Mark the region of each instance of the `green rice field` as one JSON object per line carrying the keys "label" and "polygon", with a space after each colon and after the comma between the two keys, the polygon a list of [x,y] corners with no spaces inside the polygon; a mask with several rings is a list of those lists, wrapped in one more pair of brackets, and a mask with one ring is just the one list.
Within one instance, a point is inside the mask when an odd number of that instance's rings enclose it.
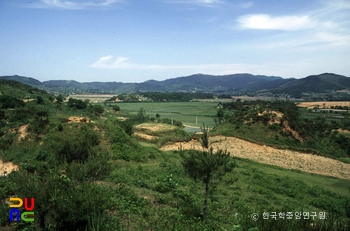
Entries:
{"label": "green rice field", "polygon": [[213,127],[215,126],[214,118],[216,117],[217,109],[216,107],[218,103],[216,102],[151,102],[149,103],[119,103],[122,112],[125,112],[136,115],[138,111],[142,108],[146,111],[146,115],[151,117],[155,117],[157,113],[160,115],[160,118],[168,118],[180,121],[185,125],[198,127],[203,125],[204,122],[206,126]]}

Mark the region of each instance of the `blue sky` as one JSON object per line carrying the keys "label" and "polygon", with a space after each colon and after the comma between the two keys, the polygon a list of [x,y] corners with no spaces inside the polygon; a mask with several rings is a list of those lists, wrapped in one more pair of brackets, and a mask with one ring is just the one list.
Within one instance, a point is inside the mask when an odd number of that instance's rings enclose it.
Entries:
{"label": "blue sky", "polygon": [[239,73],[247,73],[300,78],[315,74],[329,72],[350,76],[350,0],[260,0],[252,1],[246,0],[132,0],[0,0],[0,75],[21,75],[33,77],[42,81],[53,79],[77,80],[81,82],[98,81],[140,82],[150,79],[160,80],[199,73],[221,75]]}

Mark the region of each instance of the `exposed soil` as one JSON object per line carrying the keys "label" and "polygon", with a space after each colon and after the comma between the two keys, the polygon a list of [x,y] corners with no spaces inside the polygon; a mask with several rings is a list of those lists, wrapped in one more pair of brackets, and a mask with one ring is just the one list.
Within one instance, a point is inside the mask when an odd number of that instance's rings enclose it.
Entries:
{"label": "exposed soil", "polygon": [[140,124],[135,127],[135,130],[144,131],[147,133],[148,132],[153,132],[170,131],[176,129],[176,126],[167,124],[157,123],[142,123],[144,124]]}
{"label": "exposed soil", "polygon": [[[306,172],[329,176],[345,179],[350,179],[350,165],[336,160],[320,156],[289,150],[285,150],[277,149],[272,147],[253,143],[233,137],[216,136],[214,137],[210,137],[210,140],[214,149],[221,149],[229,151],[233,156],[250,159],[259,162],[282,167],[288,169],[294,169]],[[182,149],[193,149],[200,150],[202,149],[198,141],[193,140],[188,142],[180,142],[163,146],[161,150],[167,151],[172,150],[178,150],[181,144]]]}
{"label": "exposed soil", "polygon": [[150,135],[137,131],[135,131],[134,134],[134,136],[136,136],[143,139],[151,141],[149,140],[152,140],[157,138],[159,137]]}
{"label": "exposed soil", "polygon": [[135,129],[134,136],[141,138],[145,140],[151,140],[159,138],[159,137],[155,135],[157,132],[170,131],[176,129],[176,126],[167,124],[157,123],[144,123],[136,126]]}
{"label": "exposed soil", "polygon": [[30,102],[36,100],[32,98],[30,99],[23,99],[23,102],[28,103],[26,102]]}
{"label": "exposed soil", "polygon": [[19,135],[18,137],[18,141],[22,141],[20,140],[24,138],[28,135],[28,130],[27,130],[29,125],[27,124],[24,125],[20,127],[19,127],[18,131]]}
{"label": "exposed soil", "polygon": [[350,134],[350,131],[348,130],[344,130],[340,128],[336,131],[340,131],[338,132],[343,133]]}
{"label": "exposed soil", "polygon": [[89,118],[81,117],[72,116],[68,118],[68,123],[81,123],[88,122],[92,122]]}
{"label": "exposed soil", "polygon": [[10,162],[3,162],[0,158],[0,175],[2,176],[6,175],[5,176],[9,174],[10,172],[18,170],[18,166]]}
{"label": "exposed soil", "polygon": [[[264,111],[262,114],[258,113],[259,117],[260,116],[267,113],[271,113],[275,117],[270,119],[269,124],[280,124],[283,117],[283,113],[282,112],[274,111]],[[283,121],[282,126],[283,124],[283,131],[291,135],[296,139],[301,142],[303,142],[303,138],[299,135],[297,131],[293,130],[289,125],[288,121]]]}
{"label": "exposed soil", "polygon": [[115,117],[119,120],[121,121],[125,121],[129,118],[123,117]]}
{"label": "exposed soil", "polygon": [[303,140],[301,136],[294,130],[290,127],[288,121],[284,121],[282,124],[284,128],[283,131],[290,134],[296,139],[301,142],[303,142]]}

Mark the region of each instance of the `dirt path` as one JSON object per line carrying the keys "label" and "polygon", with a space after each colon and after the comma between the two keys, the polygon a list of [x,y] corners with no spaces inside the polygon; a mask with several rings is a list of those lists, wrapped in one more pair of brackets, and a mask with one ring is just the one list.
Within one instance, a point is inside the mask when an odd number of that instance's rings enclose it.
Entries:
{"label": "dirt path", "polygon": [[[213,143],[212,145],[214,149],[225,149],[230,152],[232,156],[250,159],[259,162],[282,167],[288,169],[295,169],[307,172],[350,180],[350,165],[339,161],[324,157],[315,155],[307,154],[295,151],[278,149],[271,147],[257,144],[233,137],[215,136],[210,139]],[[164,146],[160,149],[166,151],[171,150],[178,150],[181,143],[182,149],[194,149],[201,150],[201,148],[198,141],[192,141],[188,142],[180,142],[173,144]]]}

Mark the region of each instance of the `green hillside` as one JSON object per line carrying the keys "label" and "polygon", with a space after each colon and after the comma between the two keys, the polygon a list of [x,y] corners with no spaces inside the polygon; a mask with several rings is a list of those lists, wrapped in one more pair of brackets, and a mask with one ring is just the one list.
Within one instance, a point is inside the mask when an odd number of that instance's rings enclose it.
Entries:
{"label": "green hillside", "polygon": [[30,77],[26,77],[15,75],[13,76],[2,76],[1,75],[0,80],[3,79],[11,80],[23,83],[24,84],[26,84],[32,86],[39,86],[43,84],[38,80]]}
{"label": "green hillside", "polygon": [[287,93],[296,96],[300,97],[304,93],[308,93],[312,92],[321,93],[333,91],[337,90],[350,89],[350,78],[343,76],[330,73],[324,73],[324,74],[308,76],[308,77],[288,82],[279,86],[271,91],[274,93]]}
{"label": "green hillside", "polygon": [[[157,145],[194,139],[205,140],[205,135],[196,137],[183,131],[180,123],[162,126],[163,123],[174,123],[170,118],[165,118],[161,115],[153,118],[142,108],[132,114],[123,109],[123,104],[111,107],[71,98],[66,102],[61,95],[54,96],[40,90],[15,82],[6,80],[1,86],[2,96],[12,97],[1,97],[0,157],[4,162],[9,161],[20,166],[18,171],[0,173],[0,229],[9,231],[16,230],[189,230],[317,230],[348,230],[350,203],[349,190],[350,180],[321,176],[259,163],[250,160],[230,157],[223,155],[224,163],[219,157],[220,153],[210,154],[210,149],[196,152],[178,150],[165,152],[158,149]],[[35,198],[34,222],[10,222],[8,201],[10,197],[27,198]],[[172,128],[168,130],[154,130],[152,134],[157,140],[149,140],[137,137],[135,133],[146,122],[152,130],[158,127]],[[25,96],[36,99],[23,103],[19,103]],[[257,220],[251,219],[254,212],[261,217]],[[273,212],[280,213],[276,220],[271,216]],[[305,212],[302,218],[296,218],[296,213]],[[307,215],[317,214],[317,217],[306,219]],[[268,219],[263,219],[263,213],[269,213]],[[292,219],[287,219],[287,214],[293,213]],[[218,127],[216,132],[226,125],[222,124]],[[326,219],[322,219],[322,213],[326,213]],[[192,168],[186,168],[193,162]],[[223,114],[233,115],[228,111]],[[19,211],[25,212],[22,206]],[[199,169],[198,164],[204,167]]]}

